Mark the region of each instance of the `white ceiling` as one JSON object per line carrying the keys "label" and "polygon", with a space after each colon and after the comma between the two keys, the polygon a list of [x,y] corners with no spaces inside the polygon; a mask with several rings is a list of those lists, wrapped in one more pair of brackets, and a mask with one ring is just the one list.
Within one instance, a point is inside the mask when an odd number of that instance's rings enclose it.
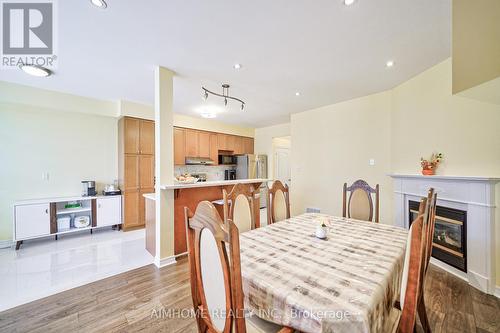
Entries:
{"label": "white ceiling", "polygon": [[[218,120],[244,125],[261,126],[287,121],[289,114],[389,89],[450,56],[451,32],[451,0],[359,0],[352,6],[346,7],[341,0],[209,0],[135,0],[107,0],[108,8],[104,10],[93,7],[88,0],[58,1],[58,54],[59,64],[54,76],[47,78],[33,78],[20,71],[5,70],[0,72],[1,80],[110,100],[122,99],[149,104],[154,103],[154,88],[153,69],[158,64],[171,69],[178,74],[174,83],[174,112],[194,115],[205,105],[224,105],[222,100],[211,98],[206,102],[202,101],[201,85],[211,90],[220,91],[220,84],[228,82],[232,87],[229,93],[246,101],[245,111],[240,111],[236,102],[223,114],[219,115]],[[384,66],[388,59],[395,60],[395,66],[389,69]],[[238,72],[231,67],[238,62],[244,66]],[[295,96],[297,90],[301,95]]]}

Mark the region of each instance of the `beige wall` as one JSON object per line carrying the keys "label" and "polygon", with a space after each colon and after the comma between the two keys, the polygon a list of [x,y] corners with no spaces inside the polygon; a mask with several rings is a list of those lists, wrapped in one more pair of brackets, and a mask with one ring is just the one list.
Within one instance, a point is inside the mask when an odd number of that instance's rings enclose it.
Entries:
{"label": "beige wall", "polygon": [[[390,169],[390,130],[391,92],[384,92],[300,113],[293,114],[291,118],[292,153],[292,176],[291,199],[293,214],[303,213],[307,207],[320,208],[322,212],[342,216],[342,187],[345,182],[351,183],[360,178],[365,179],[370,185],[381,184],[381,222],[392,223],[392,187],[391,180],[386,175]],[[375,166],[369,166],[369,159],[375,159]]]}
{"label": "beige wall", "polygon": [[[293,115],[291,119],[292,153],[292,209],[295,214],[303,212],[306,207],[317,207],[328,213],[341,214],[341,189],[344,181],[351,182],[358,178],[364,178],[372,184],[381,183],[381,218],[383,223],[392,223],[392,181],[385,175],[392,172],[416,174],[420,172],[419,159],[439,150],[445,155],[444,163],[438,169],[438,174],[451,175],[500,177],[500,106],[463,97],[452,94],[452,61],[448,59],[389,91],[348,101]],[[500,207],[496,211],[497,284],[500,285]],[[369,158],[375,158],[376,166],[368,166]],[[497,185],[497,202],[500,202],[500,189]]]}
{"label": "beige wall", "polygon": [[494,79],[500,76],[500,1],[496,0],[453,0],[452,19],[452,47],[453,69],[453,93],[457,93]]}
{"label": "beige wall", "polygon": [[[1,158],[0,169],[0,240],[12,239],[12,206],[15,200],[78,195],[81,191],[81,181],[87,179],[95,180],[99,190],[106,183],[112,183],[117,176],[117,118],[82,113],[58,111],[28,106],[0,103],[0,153]],[[49,172],[49,180],[43,180],[42,176],[44,172]]]}
{"label": "beige wall", "polygon": [[[254,128],[239,126],[225,123],[211,119],[206,119],[199,117],[193,117],[176,113],[174,115],[174,126],[190,128],[223,133],[243,136],[254,137]],[[154,120],[154,109],[152,106],[126,101],[120,101],[120,116],[129,116]]]}
{"label": "beige wall", "polygon": [[281,124],[265,127],[255,129],[254,150],[255,154],[263,154],[268,156],[268,178],[273,180],[274,176],[274,164],[273,139],[279,137],[290,136],[290,123]]}

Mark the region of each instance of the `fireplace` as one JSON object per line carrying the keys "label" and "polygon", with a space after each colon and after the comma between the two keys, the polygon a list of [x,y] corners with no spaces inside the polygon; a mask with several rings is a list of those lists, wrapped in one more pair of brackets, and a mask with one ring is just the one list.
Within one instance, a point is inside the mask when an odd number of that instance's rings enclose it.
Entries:
{"label": "fireplace", "polygon": [[[440,260],[464,272],[467,272],[467,239],[466,235],[467,225],[467,212],[462,210],[440,206],[436,206],[436,214],[435,229],[433,239],[432,257]],[[419,203],[415,201],[408,201],[409,213],[409,226],[418,215]]]}

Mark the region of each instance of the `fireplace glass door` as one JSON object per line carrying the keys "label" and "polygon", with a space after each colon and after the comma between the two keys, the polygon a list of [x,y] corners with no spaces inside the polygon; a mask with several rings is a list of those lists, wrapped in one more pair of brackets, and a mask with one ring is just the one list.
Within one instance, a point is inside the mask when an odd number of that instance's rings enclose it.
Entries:
{"label": "fireplace glass door", "polygon": [[[436,217],[434,234],[433,239],[433,243],[432,256],[462,271],[466,272],[466,221],[467,213],[464,211],[447,207],[437,206],[436,211]],[[414,201],[409,201],[409,219],[410,225],[418,214],[419,203]]]}

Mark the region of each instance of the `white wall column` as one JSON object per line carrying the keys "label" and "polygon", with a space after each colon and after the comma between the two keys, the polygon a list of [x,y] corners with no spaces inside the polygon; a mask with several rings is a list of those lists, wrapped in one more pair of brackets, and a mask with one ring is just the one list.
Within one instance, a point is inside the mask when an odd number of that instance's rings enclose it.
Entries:
{"label": "white wall column", "polygon": [[173,183],[174,168],[173,151],[173,79],[174,73],[166,68],[158,66],[155,70],[155,173],[156,181],[155,185],[156,207],[156,251],[154,262],[157,267],[161,267],[175,262],[174,251],[174,202],[173,191],[169,191],[161,190],[159,186]]}

